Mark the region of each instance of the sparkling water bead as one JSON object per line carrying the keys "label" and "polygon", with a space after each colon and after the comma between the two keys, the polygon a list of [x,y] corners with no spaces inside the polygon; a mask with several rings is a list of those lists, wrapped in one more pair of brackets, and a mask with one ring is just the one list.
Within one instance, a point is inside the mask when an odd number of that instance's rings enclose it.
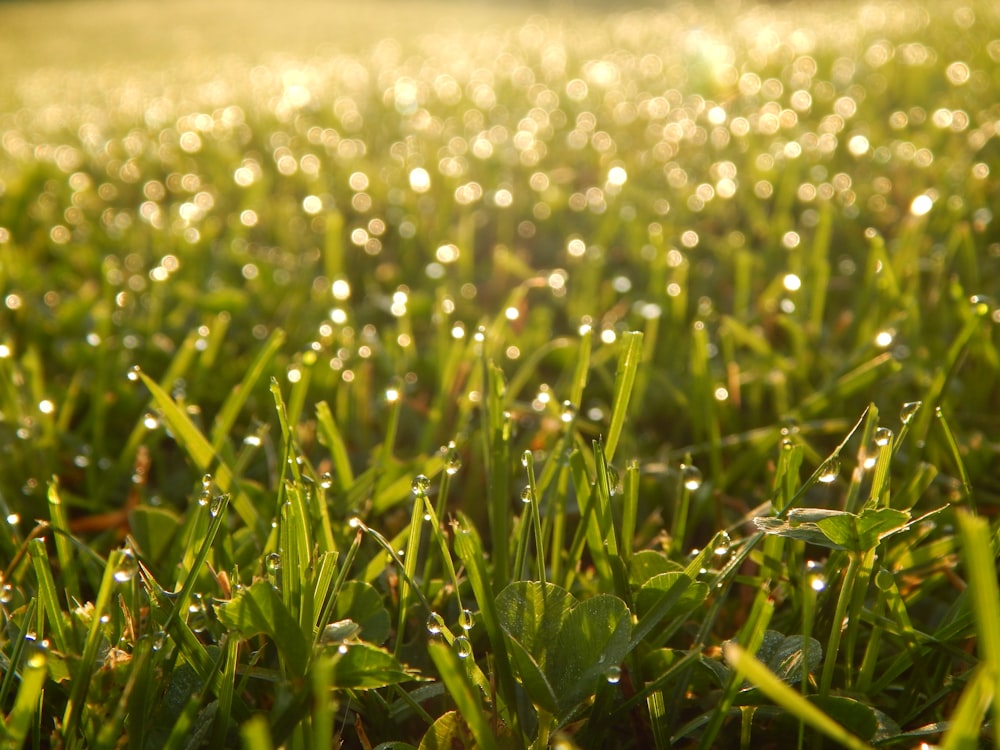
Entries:
{"label": "sparkling water bead", "polygon": [[473,651],[471,643],[467,637],[463,635],[455,637],[453,644],[453,647],[457,656],[461,659],[469,658],[472,655]]}
{"label": "sparkling water bead", "polygon": [[839,458],[834,455],[825,461],[820,468],[817,478],[820,483],[830,483],[836,480],[840,473],[841,468]]}
{"label": "sparkling water bead", "polygon": [[441,633],[444,628],[444,621],[441,615],[436,612],[431,612],[427,619],[426,626],[428,632],[432,635],[437,635]]}
{"label": "sparkling water bead", "polygon": [[922,406],[922,401],[911,401],[903,404],[900,411],[899,418],[902,424],[905,425],[910,422]]}
{"label": "sparkling water bead", "polygon": [[265,558],[265,566],[269,574],[275,574],[282,568],[282,560],[280,554],[276,552],[270,552]]}
{"label": "sparkling water bead", "polygon": [[454,442],[450,442],[444,449],[445,461],[445,470],[448,475],[453,476],[462,468],[462,460],[460,455]]}
{"label": "sparkling water bead", "polygon": [[138,571],[138,563],[134,555],[131,550],[125,550],[113,575],[115,581],[119,583],[124,583],[130,581]]}
{"label": "sparkling water bead", "polygon": [[411,486],[411,490],[414,496],[423,497],[427,495],[430,488],[430,480],[426,475],[420,474],[413,479]]}
{"label": "sparkling water bead", "polygon": [[520,495],[522,503],[526,504],[530,504],[534,499],[534,495],[530,486],[531,485],[526,485],[521,492]]}
{"label": "sparkling water bead", "polygon": [[886,446],[889,443],[893,436],[892,430],[886,427],[880,427],[876,429],[874,436],[874,441],[877,446],[882,447]]}
{"label": "sparkling water bead", "polygon": [[474,625],[474,614],[468,609],[462,609],[459,615],[458,622],[460,628],[466,632],[472,629]]}
{"label": "sparkling water bead", "polygon": [[684,486],[687,490],[692,491],[699,489],[703,482],[702,472],[695,466],[682,463],[680,468],[682,481]]}
{"label": "sparkling water bead", "polygon": [[614,665],[605,670],[605,678],[609,684],[617,684],[621,681],[622,672],[621,667]]}

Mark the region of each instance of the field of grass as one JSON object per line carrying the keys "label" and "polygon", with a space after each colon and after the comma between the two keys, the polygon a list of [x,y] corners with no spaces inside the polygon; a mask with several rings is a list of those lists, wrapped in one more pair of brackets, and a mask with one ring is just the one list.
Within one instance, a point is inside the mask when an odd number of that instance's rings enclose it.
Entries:
{"label": "field of grass", "polygon": [[[169,4],[186,23],[134,13],[144,3],[3,3],[0,104],[0,686],[2,747],[135,748],[539,748],[1000,747],[1000,595],[997,590],[1000,410],[1000,9],[986,0],[957,5],[929,2],[679,6],[602,16],[591,6],[530,16],[527,6],[381,2],[354,23],[325,28],[335,7],[303,2],[257,26],[231,5],[234,26],[213,43],[214,5]],[[86,17],[94,34],[71,39]]]}

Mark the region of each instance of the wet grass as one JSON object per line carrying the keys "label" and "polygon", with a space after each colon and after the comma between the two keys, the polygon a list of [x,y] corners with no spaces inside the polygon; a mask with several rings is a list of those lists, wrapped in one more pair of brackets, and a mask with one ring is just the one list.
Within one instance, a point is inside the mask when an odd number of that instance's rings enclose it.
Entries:
{"label": "wet grass", "polygon": [[[996,586],[1000,367],[1000,239],[996,230],[1000,16],[987,2],[949,9],[913,5],[727,6],[726,22],[689,6],[616,15],[494,16],[486,30],[450,29],[367,44],[369,30],[324,53],[212,57],[200,46],[166,71],[155,49],[143,65],[124,70],[111,55],[94,69],[23,72],[0,122],[0,464],[3,741],[9,745],[87,747],[287,746],[674,747],[829,746],[995,746],[1000,649]],[[0,17],[55,6],[0,5]]]}

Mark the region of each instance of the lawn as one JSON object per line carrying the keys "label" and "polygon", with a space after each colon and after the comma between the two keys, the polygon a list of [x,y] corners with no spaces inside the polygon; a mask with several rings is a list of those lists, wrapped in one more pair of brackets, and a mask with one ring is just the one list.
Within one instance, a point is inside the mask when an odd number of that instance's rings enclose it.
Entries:
{"label": "lawn", "polygon": [[0,516],[0,710],[3,747],[134,748],[433,748],[1000,747],[1000,596],[997,585],[1000,430],[1000,180],[1000,12],[991,2],[671,5],[606,12],[595,4],[371,3],[178,3],[0,2]]}

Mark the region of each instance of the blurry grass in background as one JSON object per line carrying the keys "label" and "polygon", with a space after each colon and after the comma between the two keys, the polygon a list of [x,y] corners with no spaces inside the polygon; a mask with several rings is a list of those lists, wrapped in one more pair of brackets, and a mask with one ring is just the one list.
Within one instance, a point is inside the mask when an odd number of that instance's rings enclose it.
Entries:
{"label": "blurry grass in background", "polygon": [[[845,744],[990,738],[982,721],[996,686],[994,579],[999,425],[1000,239],[996,230],[1000,20],[992,5],[721,6],[717,15],[685,5],[608,17],[588,12],[526,17],[524,5],[486,16],[483,5],[382,3],[333,13],[304,4],[244,31],[246,6],[105,4],[106,17],[133,29],[118,45],[109,25],[60,59],[29,44],[46,8],[65,29],[99,5],[6,3],[0,17],[21,19],[23,77],[4,79],[17,103],[0,115],[0,501],[9,532],[2,536],[4,639],[0,702],[11,736],[42,745],[57,717],[69,743],[111,748],[121,737],[177,748],[192,731],[215,742],[256,741],[322,747],[339,731],[351,740],[536,744],[561,736],[583,745],[750,745],[759,734],[810,747],[807,725]],[[232,17],[214,44],[219,8]]]}

